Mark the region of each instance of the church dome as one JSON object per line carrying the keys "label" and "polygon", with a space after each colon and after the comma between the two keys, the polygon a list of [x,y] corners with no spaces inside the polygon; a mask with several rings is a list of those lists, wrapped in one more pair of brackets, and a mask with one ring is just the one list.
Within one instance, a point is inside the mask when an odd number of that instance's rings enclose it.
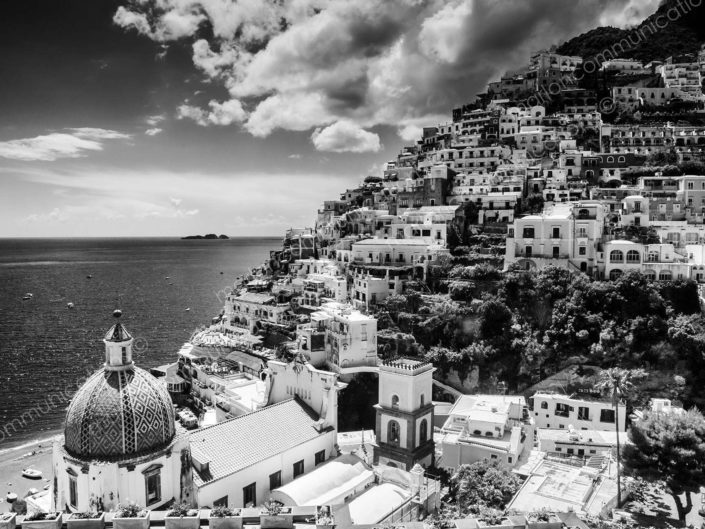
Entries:
{"label": "church dome", "polygon": [[65,432],[65,448],[73,455],[85,458],[109,458],[141,453],[158,449],[168,444],[175,435],[175,421],[172,401],[165,387],[152,375],[141,369],[134,367],[128,370],[107,370],[103,368],[89,378],[73,398],[67,412]]}
{"label": "church dome", "polygon": [[[65,429],[65,448],[72,455],[85,459],[118,458],[157,450],[169,444],[175,436],[175,421],[173,405],[166,387],[150,374],[134,366],[132,359],[132,338],[119,321],[105,334],[106,360],[104,367],[90,377],[78,391],[68,407]],[[121,312],[115,311],[114,316],[119,319]]]}

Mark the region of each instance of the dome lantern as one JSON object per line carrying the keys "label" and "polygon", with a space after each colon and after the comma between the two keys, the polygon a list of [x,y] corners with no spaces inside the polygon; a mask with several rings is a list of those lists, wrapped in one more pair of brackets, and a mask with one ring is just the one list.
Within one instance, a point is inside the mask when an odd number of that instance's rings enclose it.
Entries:
{"label": "dome lantern", "polygon": [[120,310],[114,310],[113,315],[117,321],[108,331],[103,340],[105,347],[105,366],[106,370],[122,370],[131,369],[134,364],[132,360],[132,348],[133,338],[119,320],[122,314]]}

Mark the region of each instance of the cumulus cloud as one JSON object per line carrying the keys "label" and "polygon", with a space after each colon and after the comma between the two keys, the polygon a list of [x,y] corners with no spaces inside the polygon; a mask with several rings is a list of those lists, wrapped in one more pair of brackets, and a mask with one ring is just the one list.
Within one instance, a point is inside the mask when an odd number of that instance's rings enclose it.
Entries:
{"label": "cumulus cloud", "polygon": [[331,152],[353,152],[357,153],[368,152],[378,152],[381,148],[380,138],[377,134],[366,131],[353,122],[345,120],[341,120],[323,129],[318,128],[314,130],[311,139],[316,149],[320,151]]}
{"label": "cumulus cloud", "polygon": [[209,103],[210,111],[192,105],[184,104],[177,108],[177,119],[191,119],[201,126],[216,125],[226,126],[236,122],[241,122],[245,120],[246,114],[241,103],[237,100],[233,99],[222,103],[212,100]]}
{"label": "cumulus cloud", "polygon": [[255,0],[128,0],[128,6],[117,9],[114,22],[164,44],[182,38],[192,39],[192,59],[195,67],[211,82],[226,88],[230,97],[201,109],[185,103],[177,114],[205,126],[239,123],[254,136],[266,136],[278,129],[301,131],[319,129],[319,136],[336,123],[354,122],[360,130],[380,125],[394,125],[407,140],[416,126],[437,124],[437,116],[447,116],[450,108],[473,99],[493,78],[527,63],[530,53],[565,40],[604,22],[629,26],[656,8],[658,0],[502,0],[431,0],[422,2],[415,0],[284,0],[278,3]]}
{"label": "cumulus cloud", "polygon": [[159,114],[155,115],[151,115],[145,118],[145,122],[148,126],[152,127],[156,127],[158,125],[166,119],[166,115],[164,114]]}
{"label": "cumulus cloud", "polygon": [[149,136],[154,136],[162,132],[164,130],[163,129],[156,127],[154,128],[146,129],[145,134]]}
{"label": "cumulus cloud", "polygon": [[107,129],[93,128],[74,128],[61,132],[55,132],[30,138],[18,139],[0,142],[0,157],[23,161],[53,161],[63,158],[77,158],[87,156],[90,151],[102,151],[104,143],[108,140],[129,139],[130,135]]}

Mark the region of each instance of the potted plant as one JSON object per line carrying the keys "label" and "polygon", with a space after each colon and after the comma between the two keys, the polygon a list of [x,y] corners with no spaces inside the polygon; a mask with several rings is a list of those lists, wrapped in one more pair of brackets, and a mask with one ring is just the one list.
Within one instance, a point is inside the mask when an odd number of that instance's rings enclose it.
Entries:
{"label": "potted plant", "polygon": [[200,520],[199,511],[190,507],[188,504],[182,502],[174,505],[172,508],[167,511],[165,518],[165,523],[166,529],[199,529],[200,525]]}
{"label": "potted plant", "polygon": [[103,512],[93,511],[86,511],[84,512],[76,512],[71,514],[68,519],[67,522],[68,529],[104,529],[105,525],[105,515]]}
{"label": "potted plant", "polygon": [[531,512],[526,515],[527,521],[528,529],[561,529],[563,522],[555,513],[544,507],[535,511]]}
{"label": "potted plant", "polygon": [[327,505],[322,506],[316,506],[316,515],[315,522],[317,529],[332,529],[335,525],[335,519],[332,513],[331,507]]}
{"label": "potted plant", "polygon": [[128,504],[122,505],[120,504],[113,518],[113,525],[114,529],[149,529],[150,515],[150,511],[139,506],[133,503]]}
{"label": "potted plant", "polygon": [[270,499],[269,501],[264,504],[264,509],[260,511],[260,523],[261,529],[293,529],[293,515],[290,507],[285,507],[279,502]]}
{"label": "potted plant", "polygon": [[243,522],[241,509],[232,509],[222,506],[211,509],[209,516],[209,527],[212,529],[242,529]]}
{"label": "potted plant", "polygon": [[7,512],[5,513],[0,513],[0,529],[15,529],[16,525],[16,513],[12,512]]}
{"label": "potted plant", "polygon": [[60,529],[62,525],[62,513],[58,512],[34,512],[27,515],[22,522],[23,529]]}

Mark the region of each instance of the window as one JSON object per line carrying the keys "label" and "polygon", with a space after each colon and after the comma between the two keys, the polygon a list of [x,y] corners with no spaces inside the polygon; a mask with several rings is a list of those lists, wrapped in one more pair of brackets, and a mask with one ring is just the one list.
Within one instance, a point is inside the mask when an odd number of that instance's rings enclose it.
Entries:
{"label": "window", "polygon": [[419,431],[419,444],[423,443],[427,441],[428,433],[428,424],[426,419],[423,419],[420,424]]}
{"label": "window", "polygon": [[321,451],[315,453],[315,466],[319,465],[325,461],[325,450],[321,450]]}
{"label": "window", "polygon": [[610,262],[617,262],[619,263],[624,262],[624,255],[622,251],[618,250],[612,250],[610,253]]}
{"label": "window", "polygon": [[304,473],[304,460],[301,460],[293,464],[293,477],[295,478]]}
{"label": "window", "polygon": [[619,278],[622,274],[622,271],[619,269],[613,269],[612,271],[611,269],[609,276],[610,280],[615,280]]}
{"label": "window", "polygon": [[531,246],[527,246],[525,249],[525,253],[526,257],[531,257],[532,255],[532,250],[533,250]]}
{"label": "window", "polygon": [[143,473],[145,477],[146,503],[147,506],[161,502],[161,466],[156,466],[154,465],[147,468]]}
{"label": "window", "polygon": [[557,403],[556,406],[555,411],[555,415],[563,417],[567,417],[569,416],[569,412],[570,410],[568,405],[567,404]]}
{"label": "window", "polygon": [[556,239],[560,238],[560,228],[558,227],[553,227],[552,230],[552,238]]}
{"label": "window", "polygon": [[560,253],[560,249],[558,246],[554,246],[552,250],[553,254],[553,258],[559,258]]}
{"label": "window", "polygon": [[615,421],[615,411],[611,409],[602,409],[600,413],[600,422],[610,423],[614,423]]}
{"label": "window", "polygon": [[649,252],[648,255],[647,260],[650,262],[657,262],[658,260],[658,253],[654,252]]}
{"label": "window", "polygon": [[578,410],[578,420],[584,420],[588,421],[590,420],[589,413],[589,408],[587,407],[579,407]]}
{"label": "window", "polygon": [[396,395],[392,395],[391,402],[392,409],[393,408],[398,408],[399,406],[399,397]]}
{"label": "window", "polygon": [[542,401],[540,406],[542,410],[543,409],[548,409],[548,403],[546,401]]}
{"label": "window", "polygon": [[270,491],[279,488],[281,485],[281,471],[278,471],[274,473],[269,475],[269,487]]}
{"label": "window", "polygon": [[629,250],[626,255],[627,262],[630,263],[639,263],[640,261],[640,255],[638,251],[634,250]]}
{"label": "window", "polygon": [[525,227],[523,230],[523,238],[534,238],[534,228],[532,227]]}
{"label": "window", "polygon": [[125,364],[127,363],[127,347],[123,347],[121,348],[122,358],[122,363]]}
{"label": "window", "polygon": [[257,504],[256,497],[256,483],[252,483],[243,488],[243,505],[246,507],[254,506]]}
{"label": "window", "polygon": [[672,278],[672,273],[669,271],[667,270],[663,270],[659,272],[659,280],[671,280]]}
{"label": "window", "polygon": [[387,430],[387,442],[394,445],[399,446],[400,442],[400,427],[398,422],[394,420],[390,420],[388,424]]}
{"label": "window", "polygon": [[579,255],[586,255],[586,246],[580,246],[579,249]]}
{"label": "window", "polygon": [[228,505],[228,497],[227,495],[223,497],[218,499],[213,502],[213,507],[227,507]]}
{"label": "window", "polygon": [[77,476],[73,474],[69,474],[69,503],[71,507],[77,508],[78,504],[77,485]]}

